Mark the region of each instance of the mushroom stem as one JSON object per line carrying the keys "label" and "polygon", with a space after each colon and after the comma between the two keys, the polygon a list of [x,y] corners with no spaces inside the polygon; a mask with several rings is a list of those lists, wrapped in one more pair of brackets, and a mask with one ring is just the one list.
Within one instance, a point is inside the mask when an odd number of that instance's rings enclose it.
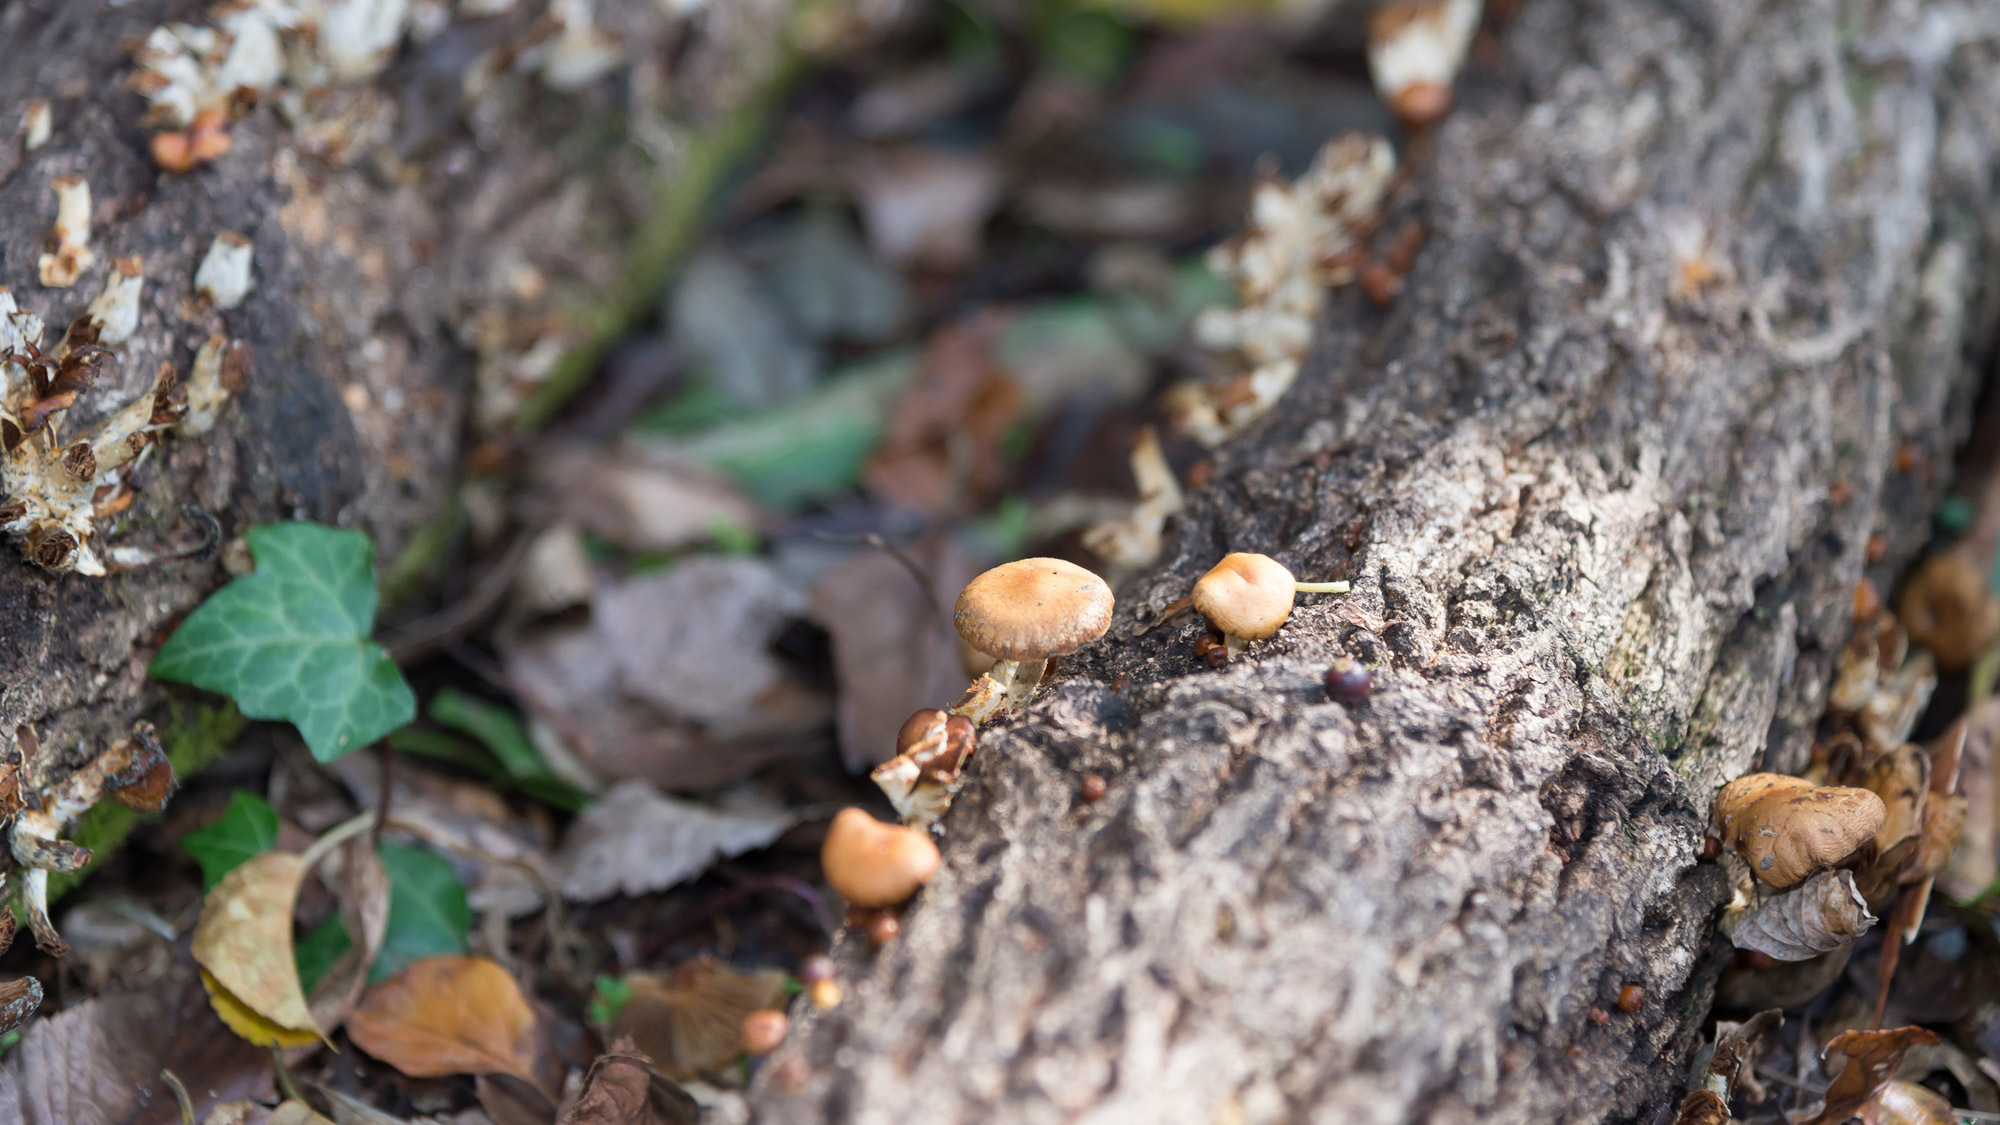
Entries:
{"label": "mushroom stem", "polygon": [[1294,582],[1294,588],[1297,592],[1306,593],[1345,593],[1350,591],[1350,584],[1347,580],[1327,582]]}
{"label": "mushroom stem", "polygon": [[1006,689],[1006,696],[1002,711],[1015,709],[1025,705],[1033,698],[1045,671],[1048,661],[1044,659],[1015,661],[1002,660],[997,662],[989,674]]}
{"label": "mushroom stem", "polygon": [[1250,642],[1250,638],[1245,637],[1234,634],[1224,634],[1225,646],[1225,655],[1228,660],[1233,660],[1238,657]]}

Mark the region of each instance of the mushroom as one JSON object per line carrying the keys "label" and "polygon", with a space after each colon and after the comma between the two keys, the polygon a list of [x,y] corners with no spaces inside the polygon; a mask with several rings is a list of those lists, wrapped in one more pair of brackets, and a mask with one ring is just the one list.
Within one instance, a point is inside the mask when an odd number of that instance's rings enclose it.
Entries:
{"label": "mushroom", "polygon": [[1905,585],[1896,608],[1913,644],[1931,649],[1939,669],[1948,673],[1968,668],[2000,635],[2000,600],[1988,584],[1987,568],[1980,566],[1966,549],[1952,549],[1929,556]]}
{"label": "mushroom", "polygon": [[1349,590],[1348,582],[1298,583],[1288,569],[1264,554],[1238,552],[1227,555],[1194,585],[1193,604],[1224,635],[1226,657],[1235,658],[1249,642],[1274,635],[1289,616],[1296,592],[1343,593]]}
{"label": "mushroom", "polygon": [[939,850],[926,834],[917,828],[882,823],[859,808],[846,808],[835,816],[821,849],[822,868],[830,886],[848,902],[858,907],[877,908],[896,905],[908,899],[935,874],[940,862]]}
{"label": "mushroom", "polygon": [[899,733],[896,756],[877,767],[870,775],[907,823],[926,830],[936,823],[948,808],[960,782],[962,766],[974,750],[976,735],[974,723],[965,716],[929,708],[916,711],[905,723]]}
{"label": "mushroom", "polygon": [[1066,654],[1101,636],[1109,626],[1114,600],[1110,587],[1097,575],[1068,561],[1050,558],[1029,558],[991,568],[968,583],[955,603],[954,623],[962,638],[974,648],[996,658],[996,663],[952,710],[976,722],[1027,702],[1035,693],[1050,657]]}
{"label": "mushroom", "polygon": [[1791,887],[1819,869],[1840,864],[1871,840],[1884,824],[1888,813],[1881,798],[1867,789],[1817,786],[1804,778],[1758,772],[1731,781],[1716,797],[1713,816],[1722,838],[1766,885],[1777,888]]}

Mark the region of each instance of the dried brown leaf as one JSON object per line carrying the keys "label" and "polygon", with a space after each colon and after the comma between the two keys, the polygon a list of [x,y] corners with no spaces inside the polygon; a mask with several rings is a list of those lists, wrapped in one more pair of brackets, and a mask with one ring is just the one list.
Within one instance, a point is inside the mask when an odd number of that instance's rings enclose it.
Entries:
{"label": "dried brown leaf", "polygon": [[1799,1125],[1836,1125],[1861,1112],[1878,1094],[1894,1073],[1905,1052],[1917,1045],[1936,1044],[1939,1040],[1936,1034],[1924,1028],[1911,1026],[1888,1030],[1848,1031],[1834,1038],[1824,1049],[1825,1057],[1842,1056],[1847,1060],[1812,1116],[1801,1121]]}
{"label": "dried brown leaf", "polygon": [[537,460],[537,479],[552,509],[577,526],[633,551],[676,551],[711,539],[718,524],[754,530],[767,526],[770,517],[723,479],[664,450],[634,445],[607,450],[596,446],[562,448]]}
{"label": "dried brown leaf", "polygon": [[229,1033],[209,1005],[191,963],[179,959],[168,976],[142,991],[104,993],[28,1026],[0,1069],[0,1120],[17,1125],[181,1125],[177,1102],[159,1073],[171,1069],[187,1087],[199,1120],[220,1104],[269,1097],[273,1086],[269,1053]]}
{"label": "dried brown leaf", "polygon": [[609,1029],[613,1037],[630,1037],[641,1052],[656,1060],[662,1072],[679,1077],[723,1066],[741,1054],[741,1026],[749,1012],[778,1006],[783,1002],[785,974],[772,969],[741,973],[707,957],[681,965],[664,975],[630,974],[626,979],[633,991]]}
{"label": "dried brown leaf", "polygon": [[1950,1102],[1937,1093],[1915,1083],[1891,1079],[1877,1094],[1873,1108],[1872,1125],[1958,1125],[1961,1119],[1953,1110]]}
{"label": "dried brown leaf", "polygon": [[[323,1037],[300,986],[293,955],[292,914],[307,867],[303,856],[275,851],[250,859],[230,872],[207,894],[193,938],[192,954],[216,984],[248,1012],[280,1029]],[[238,1019],[229,1020],[241,1035],[266,1041],[264,1028],[254,1032]],[[218,998],[218,1012],[228,1018],[232,1013],[224,998]]]}
{"label": "dried brown leaf", "polygon": [[648,1057],[638,1053],[630,1038],[622,1038],[613,1045],[612,1052],[599,1057],[592,1066],[575,1101],[565,1108],[556,1125],[695,1125],[701,1118],[700,1106],[677,1085],[654,1070]]}
{"label": "dried brown leaf", "polygon": [[348,1020],[348,1034],[360,1049],[415,1078],[506,1073],[535,1081],[535,1017],[513,978],[498,964],[486,958],[450,955],[421,959],[369,991]]}
{"label": "dried brown leaf", "polygon": [[933,608],[934,604],[946,605],[976,570],[970,559],[947,539],[939,539],[911,556],[930,576],[935,600],[927,599],[915,576],[885,551],[868,551],[828,571],[811,590],[811,614],[830,635],[838,693],[837,727],[843,763],[851,770],[865,769],[895,755],[898,727],[912,711],[955,697],[967,681],[959,657],[959,638],[946,616]]}
{"label": "dried brown leaf", "polygon": [[340,1026],[359,1000],[369,972],[386,933],[390,898],[389,880],[370,835],[364,834],[354,838],[331,853],[321,874],[338,898],[340,921],[353,944],[328,970],[309,997],[309,1008],[317,1024],[329,1033]]}
{"label": "dried brown leaf", "polygon": [[1821,871],[1803,883],[1773,895],[1736,923],[1730,939],[1739,948],[1763,952],[1780,961],[1802,961],[1850,943],[1877,921],[1857,889],[1851,871]]}
{"label": "dried brown leaf", "polygon": [[701,873],[718,860],[767,846],[795,822],[795,814],[785,809],[769,808],[728,811],[661,794],[645,781],[633,780],[618,783],[574,820],[553,863],[563,895],[572,901],[593,902],[618,894],[638,895],[661,890]]}
{"label": "dried brown leaf", "polygon": [[1914,838],[1920,829],[1929,786],[1929,759],[1915,745],[1903,744],[1881,755],[1868,767],[1862,785],[1882,798],[1888,816],[1874,837],[1877,856],[1886,856],[1907,840]]}
{"label": "dried brown leaf", "polygon": [[870,243],[878,255],[896,264],[920,264],[939,269],[958,269],[972,262],[979,253],[982,226],[1001,199],[1002,169],[991,153],[956,154],[942,150],[910,147],[882,152],[855,163],[850,176]]}

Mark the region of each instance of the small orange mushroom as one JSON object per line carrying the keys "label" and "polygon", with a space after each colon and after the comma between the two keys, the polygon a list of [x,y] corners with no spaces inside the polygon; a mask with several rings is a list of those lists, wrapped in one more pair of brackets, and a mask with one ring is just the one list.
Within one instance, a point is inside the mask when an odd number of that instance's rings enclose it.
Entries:
{"label": "small orange mushroom", "polygon": [[823,872],[833,889],[852,905],[867,908],[889,907],[904,902],[935,875],[941,860],[937,847],[923,831],[910,827],[882,823],[859,808],[846,808],[835,816],[821,849]]}

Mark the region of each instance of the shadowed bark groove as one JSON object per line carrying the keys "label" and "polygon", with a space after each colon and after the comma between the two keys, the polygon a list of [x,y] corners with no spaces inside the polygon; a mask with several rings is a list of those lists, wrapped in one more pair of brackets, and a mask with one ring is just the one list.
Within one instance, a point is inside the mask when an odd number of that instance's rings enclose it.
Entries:
{"label": "shadowed bark groove", "polygon": [[[1304,375],[1272,418],[1221,454],[1212,484],[1194,494],[1167,561],[1126,589],[1110,636],[1064,664],[1038,704],[983,734],[970,782],[944,823],[944,867],[880,955],[844,937],[845,1004],[802,1022],[756,1091],[762,1121],[1585,1121],[1638,1118],[1670,1097],[1712,991],[1719,869],[1696,861],[1713,788],[1756,764],[1787,771],[1802,765],[1872,532],[1888,537],[1876,580],[1889,580],[1921,543],[1951,447],[1964,434],[1993,315],[2000,18],[1969,5],[1529,1],[1426,151],[1402,205],[1432,232],[1407,288],[1389,313],[1337,295]],[[1283,632],[1218,673],[1193,658],[1198,619],[1130,635],[1226,550],[1266,551],[1306,578],[1351,577],[1348,605],[1389,622],[1371,633],[1328,598],[1306,597]],[[1377,665],[1374,699],[1353,709],[1325,702],[1318,675],[1340,653]],[[1078,795],[1087,770],[1111,781],[1098,805]],[[1614,1006],[1627,983],[1646,991],[1635,1013]],[[1895,467],[1905,445],[1923,456],[1914,472]]]}

